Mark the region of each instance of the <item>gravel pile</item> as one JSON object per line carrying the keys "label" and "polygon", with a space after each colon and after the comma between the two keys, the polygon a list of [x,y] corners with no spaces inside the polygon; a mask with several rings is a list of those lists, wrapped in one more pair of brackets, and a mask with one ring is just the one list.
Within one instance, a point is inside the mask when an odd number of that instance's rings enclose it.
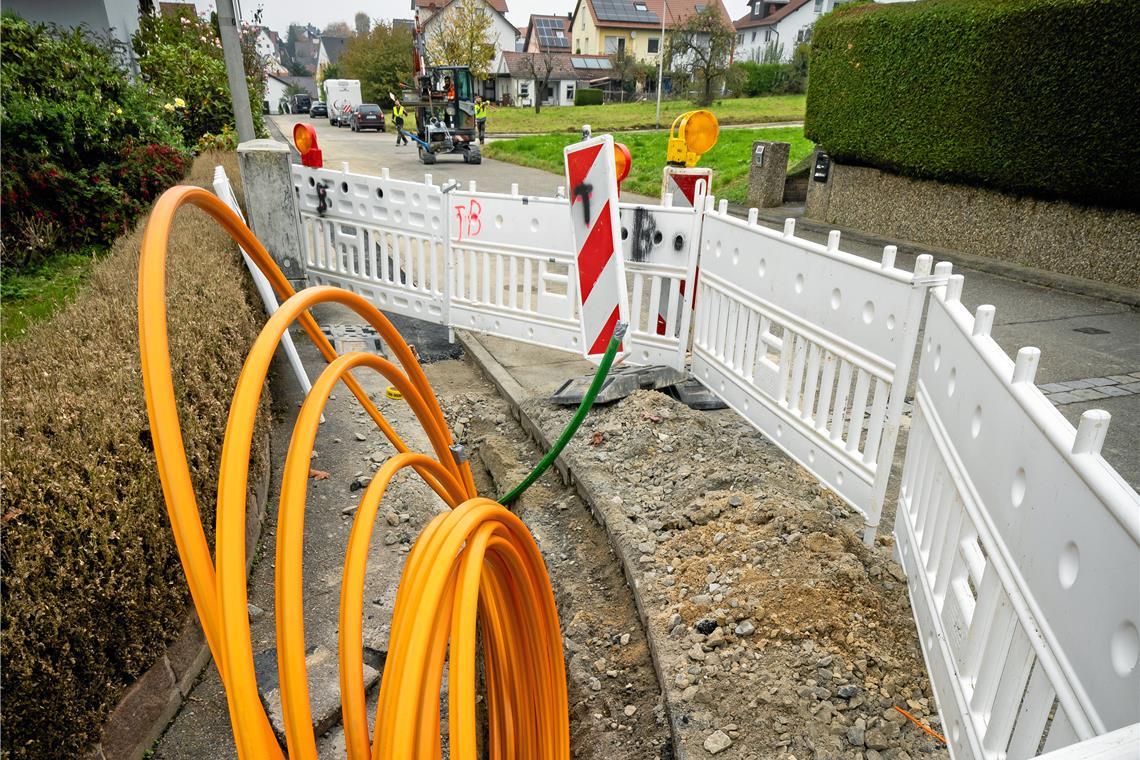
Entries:
{"label": "gravel pile", "polygon": [[[859,541],[860,516],[731,412],[695,412],[658,392],[642,391],[609,407],[594,410],[566,453],[577,478],[587,482],[610,534],[632,569],[643,599],[676,735],[686,756],[729,758],[912,758],[945,753],[944,747],[894,709],[900,707],[939,731],[938,717],[920,653],[901,568],[891,560],[891,538],[882,535],[872,550]],[[572,412],[535,400],[526,411],[548,435],[557,434]]]}

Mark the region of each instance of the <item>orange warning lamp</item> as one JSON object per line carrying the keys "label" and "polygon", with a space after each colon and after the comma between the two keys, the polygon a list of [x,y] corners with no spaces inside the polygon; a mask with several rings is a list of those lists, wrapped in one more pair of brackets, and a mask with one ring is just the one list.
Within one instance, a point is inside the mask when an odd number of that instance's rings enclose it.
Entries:
{"label": "orange warning lamp", "polygon": [[622,143],[614,142],[615,164],[618,186],[628,176],[632,162],[630,151],[626,145]]}
{"label": "orange warning lamp", "polygon": [[323,157],[318,145],[315,129],[312,125],[304,123],[297,123],[293,130],[293,138],[296,147],[301,156],[301,165],[312,168],[323,168]]}
{"label": "orange warning lamp", "polygon": [[682,114],[675,119],[671,127],[667,150],[667,163],[672,165],[695,166],[701,155],[715,146],[719,135],[719,125],[715,116],[708,110],[694,110]]}

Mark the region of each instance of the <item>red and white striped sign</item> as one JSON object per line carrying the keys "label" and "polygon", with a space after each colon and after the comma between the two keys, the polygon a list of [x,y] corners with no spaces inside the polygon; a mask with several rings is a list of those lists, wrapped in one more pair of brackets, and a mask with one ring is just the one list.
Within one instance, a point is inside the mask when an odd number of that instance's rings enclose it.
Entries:
{"label": "red and white striped sign", "polygon": [[661,197],[663,203],[668,193],[673,195],[673,206],[693,208],[699,195],[710,195],[712,170],[705,167],[685,167],[665,166],[663,176],[662,193]]}
{"label": "red and white striped sign", "polygon": [[[612,135],[602,136],[567,146],[564,151],[572,234],[576,253],[583,356],[597,363],[604,354],[618,321],[628,322],[628,299],[621,251],[620,228],[614,146]],[[619,357],[624,349],[623,345],[619,350]]]}

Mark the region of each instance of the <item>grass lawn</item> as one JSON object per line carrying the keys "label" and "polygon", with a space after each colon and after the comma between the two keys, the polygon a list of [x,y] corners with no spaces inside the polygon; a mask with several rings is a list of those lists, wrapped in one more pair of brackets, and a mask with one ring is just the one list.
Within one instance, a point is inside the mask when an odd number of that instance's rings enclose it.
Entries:
{"label": "grass lawn", "polygon": [[22,335],[30,325],[45,319],[68,302],[88,277],[97,259],[90,253],[72,253],[55,256],[37,269],[17,274],[4,274],[0,289],[0,340],[9,341]]}
{"label": "grass lawn", "polygon": [[[489,133],[525,133],[578,132],[584,123],[611,130],[655,127],[656,101],[587,106],[543,107],[538,115],[533,108],[506,107],[490,109],[487,127]],[[709,108],[722,124],[741,124],[798,121],[804,118],[806,95],[799,94],[750,98],[727,98],[717,101]],[[687,100],[663,100],[661,106],[661,127],[668,128],[675,116],[697,107]]]}
{"label": "grass lawn", "polygon": [[[790,167],[811,153],[815,145],[803,136],[802,128],[792,128],[736,129],[722,130],[716,146],[702,157],[698,165],[714,169],[712,187],[715,197],[742,203],[746,201],[752,142],[757,139],[784,141],[791,143]],[[483,149],[488,157],[563,174],[563,148],[579,138],[575,135],[542,135],[490,142]],[[617,137],[630,149],[633,164],[629,175],[622,185],[624,190],[651,196],[659,196],[666,153],[667,135],[662,133],[626,133]]]}

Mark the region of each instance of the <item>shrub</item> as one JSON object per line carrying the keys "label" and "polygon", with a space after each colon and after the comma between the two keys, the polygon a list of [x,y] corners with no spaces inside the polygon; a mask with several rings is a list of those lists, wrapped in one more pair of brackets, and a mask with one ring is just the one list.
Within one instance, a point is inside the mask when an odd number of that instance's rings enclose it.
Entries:
{"label": "shrub", "polygon": [[574,105],[599,105],[603,103],[603,90],[595,88],[580,88],[575,91],[574,100]]}
{"label": "shrub", "polygon": [[60,246],[103,245],[128,229],[138,212],[185,172],[184,148],[173,116],[141,88],[129,83],[110,44],[80,30],[63,30],[30,25],[15,15],[5,14],[0,20],[5,52],[0,66],[4,95],[0,128],[4,136],[4,169],[0,183],[4,205],[3,264],[20,268],[37,263]]}
{"label": "shrub", "polygon": [[[220,134],[226,125],[233,127],[232,103],[215,14],[211,19],[187,14],[168,16],[157,14],[143,14],[133,41],[144,79],[155,94],[173,107],[178,104],[179,123],[186,145],[194,145],[203,134]],[[267,135],[261,114],[265,93],[264,62],[256,52],[255,37],[250,27],[243,27],[241,38],[244,68],[255,130],[260,137]]]}
{"label": "shrub", "polygon": [[1140,49],[1134,37],[1140,25],[1140,5],[1132,0],[928,0],[918,3],[844,7],[817,22],[813,35],[805,132],[837,160],[874,166],[910,176],[965,183],[1041,197],[1057,197],[1112,206],[1140,207],[1140,146],[1136,139],[1136,93],[1140,88]]}
{"label": "shrub", "polygon": [[[5,423],[0,433],[0,480],[4,496],[2,559],[4,752],[10,758],[76,757],[96,739],[101,725],[127,685],[156,662],[186,616],[188,596],[156,472],[138,362],[136,302],[137,272],[142,225],[118,240],[72,304],[6,347],[2,371]],[[171,238],[167,285],[173,369],[182,414],[183,432],[205,528],[212,535],[216,477],[228,402],[246,353],[262,321],[238,252],[225,233],[199,210],[181,212]],[[207,187],[221,153],[200,156],[189,179]],[[224,158],[229,175],[238,177],[233,153]],[[260,435],[255,437],[257,463],[265,462]]]}

